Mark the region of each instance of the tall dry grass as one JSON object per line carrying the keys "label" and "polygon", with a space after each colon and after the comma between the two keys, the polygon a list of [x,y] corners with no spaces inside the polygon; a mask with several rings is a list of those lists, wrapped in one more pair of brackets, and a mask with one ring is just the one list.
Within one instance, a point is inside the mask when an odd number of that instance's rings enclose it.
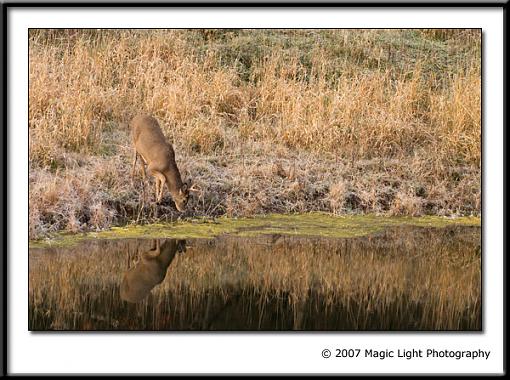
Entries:
{"label": "tall dry grass", "polygon": [[[29,35],[30,73],[29,104],[31,237],[36,237],[52,229],[106,226],[139,216],[152,221],[149,209],[140,210],[142,189],[138,183],[131,185],[127,179],[130,153],[128,122],[138,112],[155,115],[176,149],[178,164],[206,190],[195,203],[190,214],[213,215],[248,215],[257,213],[320,210],[335,212],[381,212],[393,214],[476,214],[480,213],[481,33],[477,30],[31,30]],[[49,199],[56,190],[58,207],[53,209],[39,199]],[[105,218],[93,217],[93,208],[105,207]],[[174,215],[169,203],[160,215]]]}

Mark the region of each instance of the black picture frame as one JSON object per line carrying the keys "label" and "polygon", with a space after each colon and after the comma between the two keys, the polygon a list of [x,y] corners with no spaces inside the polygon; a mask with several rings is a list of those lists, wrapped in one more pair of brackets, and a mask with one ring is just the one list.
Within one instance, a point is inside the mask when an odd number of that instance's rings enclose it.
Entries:
{"label": "black picture frame", "polygon": [[[218,7],[227,8],[241,5],[241,1],[195,1],[191,0],[168,3],[155,1],[145,2],[131,2],[127,3],[112,1],[102,2],[98,1],[82,2],[53,1],[43,2],[1,1],[2,15],[1,43],[2,53],[2,78],[0,110],[4,127],[2,131],[2,149],[0,170],[1,170],[2,185],[1,189],[2,203],[0,214],[0,221],[2,237],[3,254],[0,262],[2,273],[1,290],[3,311],[0,315],[0,321],[2,325],[1,339],[2,343],[2,375],[7,376],[14,376],[9,372],[8,353],[7,316],[8,298],[8,259],[9,243],[8,236],[9,228],[8,224],[9,206],[9,196],[7,186],[9,180],[8,165],[8,124],[9,120],[8,109],[8,86],[11,85],[7,74],[8,40],[8,14],[11,9],[22,8],[42,8],[77,7],[90,8],[159,7],[169,8],[182,7]],[[501,8],[503,12],[504,44],[503,48],[504,70],[503,104],[505,104],[507,75],[506,68],[507,59],[506,32],[507,0],[473,1],[442,1],[438,0],[400,1],[362,1],[321,1],[315,2],[305,1],[297,3],[290,1],[250,1],[250,6],[263,8],[300,7],[376,7],[390,7],[395,8],[411,6],[417,6],[427,8],[465,8],[482,7]],[[504,296],[503,314],[504,351],[506,352],[506,294]],[[503,173],[504,190],[504,203],[503,230],[506,225],[506,169]],[[482,173],[482,219],[483,221],[484,197],[484,176]],[[504,287],[506,290],[506,258],[503,254],[504,272]],[[507,133],[504,128],[504,162],[506,162],[506,137]],[[504,108],[503,125],[506,126],[506,108]],[[506,235],[503,241],[503,251],[506,252]],[[503,355],[504,361],[504,371],[506,374],[506,355]],[[482,167],[483,165],[483,142],[482,144]],[[482,247],[483,245],[483,228],[482,230]],[[244,7],[248,2],[242,2]]]}

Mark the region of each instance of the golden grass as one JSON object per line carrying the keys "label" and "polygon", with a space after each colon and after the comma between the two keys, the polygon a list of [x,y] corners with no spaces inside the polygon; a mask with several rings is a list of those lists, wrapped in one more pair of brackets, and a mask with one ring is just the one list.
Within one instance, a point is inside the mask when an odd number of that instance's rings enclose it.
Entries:
{"label": "golden grass", "polygon": [[[284,212],[320,210],[335,212],[386,212],[396,214],[476,214],[480,212],[481,35],[479,30],[32,30],[29,37],[29,123],[31,175],[43,184],[30,183],[31,237],[35,237],[52,228],[77,227],[68,209],[73,207],[79,225],[105,226],[141,215],[146,220],[154,220],[147,208],[139,212],[141,188],[125,180],[130,157],[127,123],[136,114],[144,112],[156,116],[176,150],[178,160],[188,174],[206,189],[193,208],[195,215],[249,215],[271,211]],[[76,190],[91,185],[97,200],[81,199],[82,208],[62,193],[59,200],[67,211],[53,214],[39,199],[51,198],[53,184],[65,182]],[[92,214],[93,204],[110,208],[113,214]],[[95,169],[120,184],[97,182]],[[172,215],[170,206],[159,215]],[[279,164],[284,171],[270,169]],[[334,185],[344,183],[344,191]]]}

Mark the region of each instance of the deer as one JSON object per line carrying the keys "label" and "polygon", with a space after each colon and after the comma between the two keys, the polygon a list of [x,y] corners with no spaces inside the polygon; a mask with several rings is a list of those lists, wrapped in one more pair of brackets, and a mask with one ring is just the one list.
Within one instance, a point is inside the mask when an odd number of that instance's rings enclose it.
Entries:
{"label": "deer", "polygon": [[183,182],[175,160],[175,153],[171,144],[167,142],[158,122],[154,117],[147,115],[140,115],[133,118],[130,124],[134,149],[133,167],[131,174],[133,180],[136,165],[139,155],[141,159],[141,163],[143,182],[146,178],[145,165],[147,165],[148,172],[155,178],[156,186],[156,203],[160,202],[163,196],[163,190],[166,185],[178,211],[184,212],[189,199],[190,191],[198,191],[194,186],[190,186],[190,182]]}
{"label": "deer", "polygon": [[186,251],[186,240],[165,239],[162,244],[158,238],[152,241],[152,249],[141,254],[140,259],[136,265],[125,272],[120,287],[120,295],[122,300],[132,303],[138,302],[146,298],[150,292],[155,286],[163,281],[166,276],[167,270],[174,258],[177,252],[182,253]]}

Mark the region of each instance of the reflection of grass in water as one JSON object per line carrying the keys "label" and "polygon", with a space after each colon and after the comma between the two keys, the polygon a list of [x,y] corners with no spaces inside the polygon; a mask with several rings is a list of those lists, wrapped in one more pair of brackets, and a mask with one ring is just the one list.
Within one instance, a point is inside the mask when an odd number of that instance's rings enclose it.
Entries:
{"label": "reflection of grass in water", "polygon": [[188,251],[174,259],[162,284],[155,287],[147,299],[135,305],[121,301],[118,288],[123,272],[127,269],[128,253],[149,248],[150,240],[102,241],[70,249],[54,248],[47,254],[30,254],[30,329],[169,329],[173,330],[218,329],[222,330],[237,329],[306,329],[355,330],[376,329],[477,330],[481,328],[480,255],[480,228],[413,229],[397,227],[378,236],[348,239],[297,238],[288,236],[220,237],[216,239],[188,241]]}
{"label": "reflection of grass in water", "polygon": [[448,218],[435,216],[413,217],[383,217],[372,215],[335,216],[323,213],[308,213],[304,214],[286,215],[276,214],[254,218],[228,218],[204,219],[164,224],[154,224],[142,226],[115,227],[108,231],[88,234],[56,234],[53,239],[34,241],[30,243],[31,247],[58,246],[72,245],[81,240],[95,238],[102,238],[106,239],[117,238],[152,237],[193,238],[211,238],[223,234],[235,234],[241,236],[252,236],[275,233],[292,235],[334,237],[340,238],[365,236],[391,226],[407,225],[416,226],[443,227],[449,225],[480,225],[480,219],[475,217]]}

